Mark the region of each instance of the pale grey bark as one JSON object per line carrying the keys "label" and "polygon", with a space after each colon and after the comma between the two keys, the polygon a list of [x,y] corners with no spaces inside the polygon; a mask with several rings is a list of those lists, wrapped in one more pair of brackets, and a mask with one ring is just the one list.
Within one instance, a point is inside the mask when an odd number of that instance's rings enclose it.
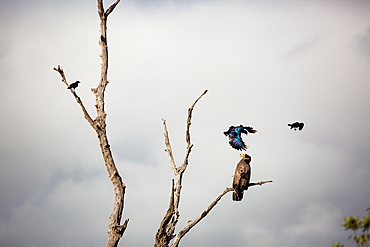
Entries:
{"label": "pale grey bark", "polygon": [[[184,160],[181,166],[177,166],[174,159],[171,145],[167,128],[166,120],[162,119],[163,123],[164,133],[164,137],[166,149],[165,150],[168,154],[170,166],[175,176],[175,180],[172,180],[172,187],[169,206],[167,211],[160,225],[156,235],[154,247],[168,247],[173,238],[177,239],[172,245],[177,246],[180,240],[188,231],[182,231],[182,235],[175,234],[175,230],[180,216],[179,207],[182,186],[182,179],[188,165],[188,161],[191,150],[193,146],[191,142],[190,135],[190,130],[192,114],[195,105],[200,99],[203,96],[207,93],[207,90],[200,95],[188,110],[187,124],[185,135],[186,133],[186,138],[187,148],[186,148]],[[194,225],[198,222],[193,221]]]}
{"label": "pale grey bark", "polygon": [[[95,131],[97,135],[108,175],[112,182],[114,188],[115,196],[113,211],[110,217],[110,223],[108,229],[108,237],[106,247],[117,247],[119,241],[123,235],[128,225],[128,218],[122,225],[121,222],[124,206],[124,201],[126,185],[124,184],[115,164],[108,140],[106,129],[106,118],[107,114],[104,109],[105,103],[105,97],[104,99],[105,90],[109,82],[107,78],[108,70],[107,22],[108,17],[118,4],[120,0],[115,1],[108,9],[104,10],[103,0],[97,0],[98,6],[98,13],[100,20],[100,33],[99,44],[101,48],[101,71],[99,85],[91,90],[95,96],[96,119],[91,118],[82,101],[73,88],[69,90],[75,98],[83,113],[84,117]],[[180,166],[176,166],[171,147],[165,119],[162,119],[164,128],[164,134],[166,149],[170,163],[170,167],[173,171],[175,176],[172,180],[170,201],[168,209],[161,223],[156,235],[154,247],[178,247],[180,241],[185,234],[205,217],[221,199],[224,195],[233,190],[233,188],[227,188],[197,217],[193,220],[189,220],[186,226],[175,235],[175,231],[180,215],[179,208],[182,186],[182,179],[188,165],[188,161],[193,145],[190,138],[190,129],[193,109],[196,104],[207,92],[207,90],[200,95],[188,110],[188,114],[186,132],[186,141],[187,145],[183,162]],[[68,87],[68,83],[63,68],[59,65],[55,69],[60,75],[63,83]],[[255,183],[250,183],[249,186],[260,185],[273,181],[268,180]],[[172,245],[169,244],[173,240]]]}
{"label": "pale grey bark", "polygon": [[182,186],[182,178],[185,171],[188,165],[188,160],[193,144],[191,144],[190,135],[190,129],[192,114],[195,104],[199,101],[201,97],[207,93],[206,89],[196,100],[188,110],[187,126],[186,131],[186,140],[187,146],[185,154],[184,160],[181,166],[177,167],[173,156],[172,149],[170,142],[165,119],[162,119],[164,128],[164,136],[165,140],[166,150],[165,150],[169,156],[170,166],[176,178],[174,183],[172,179],[172,190],[171,194],[169,207],[166,214],[163,219],[157,232],[155,242],[155,247],[168,246],[171,239],[175,236],[174,232],[180,216],[179,210],[179,206]]}
{"label": "pale grey bark", "polygon": [[[98,9],[98,13],[100,20],[100,33],[99,44],[101,48],[101,69],[100,80],[97,88],[92,88],[91,90],[95,96],[96,119],[92,119],[81,100],[74,89],[70,89],[70,91],[74,96],[81,108],[85,118],[96,133],[100,144],[100,147],[108,174],[109,177],[112,182],[115,194],[115,198],[113,211],[110,217],[110,223],[108,227],[108,237],[106,245],[108,247],[113,247],[117,246],[119,241],[127,227],[128,219],[121,225],[121,221],[124,205],[124,199],[126,186],[122,180],[114,161],[110,146],[108,140],[106,129],[106,118],[107,114],[104,108],[105,104],[105,100],[104,96],[108,81],[107,77],[108,73],[108,57],[107,34],[107,19],[110,14],[118,4],[120,0],[115,1],[108,9],[104,10],[103,1],[101,0],[97,0]],[[68,83],[62,67],[58,65],[58,67],[54,68],[60,75],[64,83],[68,86]]]}
{"label": "pale grey bark", "polygon": [[[233,188],[226,188],[202,213],[193,220],[189,220],[186,226],[175,235],[175,231],[180,215],[179,208],[182,186],[182,179],[188,165],[189,156],[193,145],[190,140],[190,129],[192,114],[195,105],[207,92],[207,90],[201,94],[188,110],[188,114],[185,140],[186,138],[187,147],[184,160],[181,166],[176,166],[167,128],[166,120],[162,118],[164,131],[164,138],[166,147],[165,151],[167,152],[169,159],[170,167],[174,173],[176,179],[172,179],[172,186],[169,206],[165,215],[160,225],[156,235],[154,247],[178,247],[181,239],[212,210],[225,194],[234,190]],[[262,181],[255,183],[249,183],[249,186],[261,185],[266,183],[273,182],[270,180],[268,181]]]}

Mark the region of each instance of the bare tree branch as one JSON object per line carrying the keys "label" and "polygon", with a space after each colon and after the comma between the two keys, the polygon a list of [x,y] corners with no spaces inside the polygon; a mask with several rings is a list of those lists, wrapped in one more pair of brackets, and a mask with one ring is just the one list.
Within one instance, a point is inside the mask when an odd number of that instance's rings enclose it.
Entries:
{"label": "bare tree branch", "polygon": [[[165,119],[162,119],[163,124],[164,128],[164,135],[166,148],[165,150],[169,157],[170,162],[170,166],[173,171],[176,178],[176,182],[175,186],[172,190],[171,199],[169,207],[166,214],[163,219],[161,224],[157,232],[156,237],[155,247],[162,247],[169,246],[169,243],[174,236],[174,232],[180,215],[179,210],[179,204],[181,195],[182,183],[182,178],[185,171],[188,165],[188,159],[193,145],[190,140],[190,129],[192,114],[194,107],[201,97],[206,94],[207,90],[205,90],[195,101],[192,105],[188,110],[188,114],[186,132],[186,139],[187,147],[184,160],[181,166],[177,168],[173,155],[172,148],[170,144],[168,132]],[[170,211],[173,214],[169,214]]]}
{"label": "bare tree branch", "polygon": [[172,242],[171,247],[178,247],[180,241],[185,234],[189,232],[192,227],[193,227],[203,219],[212,209],[226,193],[227,193],[234,190],[233,188],[226,188],[207,208],[207,209],[202,212],[198,217],[193,220],[189,220],[188,223],[176,236],[173,243]]}
{"label": "bare tree branch", "polygon": [[[74,96],[78,104],[80,105],[81,109],[83,112],[85,119],[89,122],[91,126],[95,129],[95,125],[94,122],[96,121],[92,120],[92,119],[86,109],[80,98],[73,89],[70,89],[70,91]],[[62,81],[68,88],[68,84],[69,85],[67,81],[63,70],[61,66],[59,64],[58,67],[53,69],[59,73],[62,79]]]}
{"label": "bare tree branch", "polygon": [[259,185],[261,186],[262,185],[266,183],[274,182],[271,180],[267,180],[269,181],[262,181],[254,183],[249,183],[249,186],[248,187]]}
{"label": "bare tree branch", "polygon": [[[180,241],[185,234],[189,232],[191,228],[201,221],[214,207],[221,199],[227,193],[234,190],[233,188],[226,188],[198,217],[193,220],[188,221],[188,223],[178,234],[174,234],[177,223],[180,216],[179,209],[180,195],[181,197],[182,179],[183,175],[188,165],[188,160],[193,144],[191,144],[190,133],[190,128],[193,110],[195,105],[203,95],[207,93],[207,89],[197,99],[188,110],[188,114],[186,130],[186,139],[187,147],[183,164],[179,167],[176,166],[173,155],[172,148],[170,144],[168,132],[165,119],[162,119],[164,130],[164,136],[166,148],[165,150],[169,156],[170,166],[176,177],[176,184],[174,188],[174,180],[172,180],[172,187],[169,207],[161,223],[156,235],[156,241],[154,247],[168,247],[172,239],[175,238],[170,247],[178,247]],[[262,181],[255,183],[250,183],[249,186],[261,185],[273,181],[269,180],[267,181]]]}
{"label": "bare tree branch", "polygon": [[184,172],[186,169],[188,164],[188,160],[193,144],[191,144],[190,137],[190,130],[192,115],[193,110],[197,102],[206,94],[208,90],[205,90],[195,101],[192,105],[188,110],[187,126],[186,131],[186,138],[187,148],[185,156],[183,163],[180,168],[179,173],[184,173]]}
{"label": "bare tree branch", "polygon": [[128,219],[121,226],[120,224],[124,206],[124,198],[126,185],[124,184],[120,175],[119,174],[112,155],[106,132],[106,115],[104,108],[104,95],[106,87],[108,83],[107,75],[108,71],[108,57],[107,34],[107,17],[119,2],[117,1],[108,9],[107,13],[105,13],[102,0],[98,0],[98,12],[100,19],[100,35],[99,44],[101,48],[101,72],[99,84],[97,88],[92,90],[96,97],[96,106],[98,127],[100,131],[97,132],[98,137],[108,173],[114,187],[115,197],[113,212],[110,217],[110,221],[108,233],[108,238],[106,246],[117,246],[119,241],[127,227]]}
{"label": "bare tree branch", "polygon": [[168,229],[174,226],[170,223],[173,218],[174,210],[174,191],[175,193],[174,184],[174,180],[172,179],[171,195],[170,200],[169,206],[165,216],[164,217],[157,232],[156,237],[156,241],[155,246],[168,246],[168,244],[174,236],[173,233],[175,229]]}
{"label": "bare tree branch", "polygon": [[[123,182],[121,177],[115,164],[109,143],[106,131],[106,117],[107,115],[104,108],[105,102],[104,94],[108,83],[107,74],[108,76],[108,57],[107,34],[107,18],[121,0],[118,0],[114,3],[104,12],[103,0],[97,0],[98,12],[100,19],[100,33],[99,44],[101,48],[101,67],[100,80],[97,88],[91,89],[95,97],[95,103],[97,116],[95,120],[92,120],[82,102],[74,90],[70,90],[74,95],[84,114],[85,119],[89,122],[92,128],[96,131],[106,168],[113,185],[115,194],[115,200],[112,215],[109,217],[110,221],[108,232],[108,237],[106,245],[108,247],[116,247],[125,230],[129,222],[128,218],[121,226],[121,221],[124,205],[124,199],[126,186]],[[62,78],[62,80],[68,87],[68,84],[63,70],[60,65],[58,68],[53,68],[58,72]]]}
{"label": "bare tree branch", "polygon": [[207,90],[205,90],[195,101],[192,105],[188,110],[187,126],[186,131],[186,136],[187,148],[184,160],[182,166],[177,168],[177,172],[175,173],[176,177],[175,197],[174,202],[175,214],[174,227],[174,229],[178,221],[178,219],[180,215],[178,209],[179,211],[179,204],[181,195],[182,183],[182,178],[185,171],[188,165],[188,160],[191,150],[193,146],[190,141],[190,130],[192,115],[193,110],[196,104],[207,92]]}
{"label": "bare tree branch", "polygon": [[165,150],[168,154],[170,162],[170,166],[174,173],[176,174],[177,170],[176,171],[176,166],[172,151],[168,134],[168,131],[166,125],[166,120],[164,119],[162,119],[162,121],[164,129],[164,135],[166,148]]}
{"label": "bare tree branch", "polygon": [[[184,235],[190,231],[192,227],[193,227],[198,223],[205,217],[208,215],[208,214],[213,208],[221,199],[225,194],[234,190],[233,188],[226,188],[207,208],[207,209],[203,211],[200,215],[193,220],[189,220],[187,224],[176,236],[173,243],[172,242],[171,247],[178,247],[180,241]],[[268,181],[262,181],[254,183],[249,183],[249,187],[251,186],[260,185],[274,181],[270,180]]]}
{"label": "bare tree branch", "polygon": [[118,0],[112,4],[105,12],[105,15],[108,16],[114,9],[118,4],[120,1],[121,0]]}
{"label": "bare tree branch", "polygon": [[195,101],[192,105],[188,110],[187,126],[186,133],[186,140],[188,147],[191,145],[190,138],[190,129],[192,114],[194,108],[197,102],[206,94],[208,90],[205,90]]}

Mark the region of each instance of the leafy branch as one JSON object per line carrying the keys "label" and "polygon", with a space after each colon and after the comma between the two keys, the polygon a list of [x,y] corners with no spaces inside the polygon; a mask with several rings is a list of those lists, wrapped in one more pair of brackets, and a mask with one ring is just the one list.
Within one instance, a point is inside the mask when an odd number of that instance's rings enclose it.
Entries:
{"label": "leafy branch", "polygon": [[[348,229],[354,233],[348,237],[348,239],[352,239],[356,244],[357,247],[363,246],[364,247],[368,247],[368,243],[370,242],[370,207],[365,210],[367,211],[366,215],[361,218],[362,217],[356,217],[352,216],[346,217],[344,219],[344,223],[340,225],[347,231]],[[332,247],[344,247],[343,243],[338,242],[340,243],[334,243],[333,242]],[[357,232],[358,230],[362,230],[362,234],[358,236]]]}

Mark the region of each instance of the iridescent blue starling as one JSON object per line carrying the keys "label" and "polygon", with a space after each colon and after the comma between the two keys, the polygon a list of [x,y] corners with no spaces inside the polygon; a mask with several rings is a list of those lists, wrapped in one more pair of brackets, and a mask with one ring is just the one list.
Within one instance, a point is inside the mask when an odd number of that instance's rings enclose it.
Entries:
{"label": "iridescent blue starling", "polygon": [[241,137],[241,134],[244,133],[244,134],[253,133],[257,132],[257,130],[254,130],[253,127],[248,127],[250,126],[245,127],[241,125],[239,126],[230,126],[228,130],[222,133],[226,134],[224,135],[229,137],[229,143],[231,146],[232,147],[237,150],[246,150],[247,148]]}

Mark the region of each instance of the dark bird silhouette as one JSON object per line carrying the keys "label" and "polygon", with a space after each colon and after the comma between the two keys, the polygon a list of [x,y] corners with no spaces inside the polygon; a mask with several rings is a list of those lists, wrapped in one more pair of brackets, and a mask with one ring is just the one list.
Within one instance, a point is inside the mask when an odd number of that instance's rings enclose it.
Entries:
{"label": "dark bird silhouette", "polygon": [[80,83],[80,81],[76,81],[76,82],[70,84],[67,89],[74,89],[78,87],[78,83]]}
{"label": "dark bird silhouette", "polygon": [[294,129],[296,132],[297,128],[301,131],[303,129],[304,125],[304,124],[303,122],[299,123],[300,122],[295,122],[291,124],[288,124],[289,127],[290,125],[290,129]]}
{"label": "dark bird silhouette", "polygon": [[228,130],[224,132],[223,131],[224,135],[229,137],[229,143],[231,146],[232,147],[237,150],[246,150],[247,148],[241,137],[242,132],[243,133],[245,134],[258,132],[256,131],[258,130],[254,130],[253,127],[248,127],[250,126],[245,127],[241,125],[239,126],[230,126]]}
{"label": "dark bird silhouette", "polygon": [[233,179],[233,188],[234,190],[232,199],[234,200],[232,201],[241,201],[243,198],[244,191],[248,189],[251,175],[251,166],[250,168],[251,157],[247,154],[241,154],[242,159],[239,162],[236,167],[235,172]]}

